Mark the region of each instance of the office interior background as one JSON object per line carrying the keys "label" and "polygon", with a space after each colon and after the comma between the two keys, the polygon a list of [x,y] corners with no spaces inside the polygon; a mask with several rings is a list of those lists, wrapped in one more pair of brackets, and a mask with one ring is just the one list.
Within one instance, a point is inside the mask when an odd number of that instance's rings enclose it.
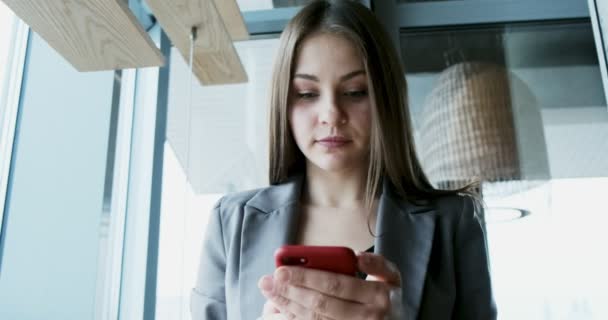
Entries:
{"label": "office interior background", "polygon": [[[166,58],[165,67],[80,73],[0,1],[0,284],[0,319],[189,319],[189,294],[195,279],[207,219],[213,205],[225,193],[267,186],[267,110],[272,61],[277,54],[279,33],[306,1],[238,0],[250,37],[234,44],[248,76],[248,83],[204,87],[192,80],[188,64],[153,18],[145,1],[131,0],[129,6]],[[458,96],[449,85],[459,67],[491,66],[494,71],[483,82],[508,81],[507,89],[483,98],[505,104],[512,116],[513,146],[518,158],[510,164],[519,172],[518,178],[503,177],[488,178],[485,219],[493,285],[500,319],[608,319],[608,217],[608,110],[602,72],[606,59],[597,48],[603,45],[591,17],[603,1],[569,0],[379,0],[366,2],[386,25],[405,66],[411,112],[423,164],[431,172],[437,159],[428,145],[436,139],[428,134],[442,118],[433,112],[459,112]],[[462,121],[448,124],[465,134],[479,109],[461,113]],[[473,89],[478,95],[488,91],[483,86]]]}

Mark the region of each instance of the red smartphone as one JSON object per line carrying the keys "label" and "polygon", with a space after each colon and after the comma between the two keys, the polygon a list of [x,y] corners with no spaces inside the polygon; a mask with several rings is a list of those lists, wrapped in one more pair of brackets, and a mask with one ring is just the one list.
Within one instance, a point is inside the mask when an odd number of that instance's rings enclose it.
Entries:
{"label": "red smartphone", "polygon": [[276,267],[285,266],[298,266],[354,276],[356,276],[357,268],[357,259],[355,253],[350,248],[333,246],[313,246],[291,245],[285,245],[276,250],[274,255]]}

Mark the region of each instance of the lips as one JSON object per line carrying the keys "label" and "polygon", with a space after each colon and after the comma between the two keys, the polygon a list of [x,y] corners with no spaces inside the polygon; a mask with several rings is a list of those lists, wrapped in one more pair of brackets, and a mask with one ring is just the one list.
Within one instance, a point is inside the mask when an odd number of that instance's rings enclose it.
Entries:
{"label": "lips", "polygon": [[327,137],[316,141],[317,143],[326,147],[333,148],[341,147],[351,142],[352,141],[344,137],[334,136],[332,137]]}

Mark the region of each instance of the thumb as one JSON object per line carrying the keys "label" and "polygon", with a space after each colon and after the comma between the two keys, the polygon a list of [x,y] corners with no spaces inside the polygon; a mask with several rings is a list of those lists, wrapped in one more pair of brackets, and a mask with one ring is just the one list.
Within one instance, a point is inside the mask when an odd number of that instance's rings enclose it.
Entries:
{"label": "thumb", "polygon": [[358,267],[359,271],[368,274],[368,279],[376,281],[384,281],[394,286],[401,287],[401,277],[398,269],[395,264],[389,261],[382,256],[377,254],[365,252],[357,253]]}

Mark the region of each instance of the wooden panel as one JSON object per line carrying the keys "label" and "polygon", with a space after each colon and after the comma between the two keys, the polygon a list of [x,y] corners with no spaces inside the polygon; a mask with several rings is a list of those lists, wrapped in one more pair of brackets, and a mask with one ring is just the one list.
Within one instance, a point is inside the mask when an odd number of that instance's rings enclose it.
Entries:
{"label": "wooden panel", "polygon": [[124,0],[0,0],[7,4],[14,12],[79,71],[93,71],[158,66],[163,65],[164,61],[162,54],[132,14]]}
{"label": "wooden panel", "polygon": [[174,45],[181,53],[185,60],[188,61],[190,48],[190,34],[192,26],[198,27],[198,32],[194,47],[194,60],[193,66],[195,75],[203,85],[211,85],[247,82],[247,76],[230,36],[212,0],[176,0],[172,1],[162,0],[146,0],[149,6]]}
{"label": "wooden panel", "polygon": [[249,33],[248,31],[237,2],[234,0],[214,0],[215,5],[218,11],[224,22],[224,24],[228,31],[233,41],[240,41],[249,39]]}

